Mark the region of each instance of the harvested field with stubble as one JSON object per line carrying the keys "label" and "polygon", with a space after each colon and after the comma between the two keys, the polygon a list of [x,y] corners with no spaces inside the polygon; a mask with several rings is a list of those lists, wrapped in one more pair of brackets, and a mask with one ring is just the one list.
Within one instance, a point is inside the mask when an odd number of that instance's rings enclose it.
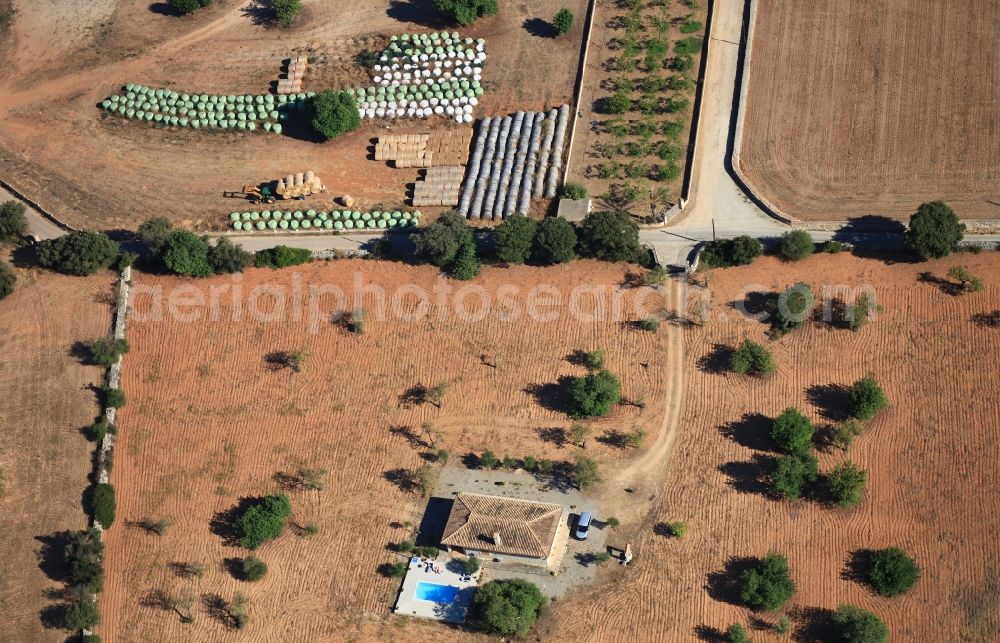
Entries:
{"label": "harvested field with stubble", "polygon": [[[560,601],[539,631],[543,640],[668,641],[714,640],[730,623],[740,622],[749,628],[754,618],[747,609],[732,603],[722,581],[729,560],[776,551],[787,555],[798,591],[787,607],[796,641],[833,641],[815,623],[845,601],[873,610],[888,623],[895,641],[990,641],[1000,626],[1000,602],[996,599],[1000,551],[995,535],[1000,527],[997,503],[1000,412],[998,400],[1000,331],[974,316],[998,309],[1000,285],[990,278],[1000,267],[1000,254],[964,255],[924,264],[886,263],[844,255],[820,256],[790,265],[765,257],[752,266],[712,272],[712,322],[685,333],[685,407],[659,508],[651,523],[686,520],[690,528],[683,540],[657,536],[648,528],[636,538],[638,557],[633,568],[612,571],[609,586]],[[870,472],[869,486],[861,505],[851,512],[825,507],[814,501],[778,502],[762,495],[760,459],[770,457],[767,420],[793,404],[823,426],[842,419],[842,395],[825,387],[848,384],[871,373],[884,385],[893,407],[874,420],[850,449],[847,458]],[[874,286],[885,311],[858,333],[813,322],[774,342],[767,341],[765,324],[737,319],[730,305],[745,286],[758,284],[774,290],[799,281],[811,283],[816,291],[824,285]],[[923,576],[908,595],[892,599],[878,597],[861,584],[842,577],[853,551],[897,545],[909,551],[923,568]],[[779,371],[764,381],[719,372],[717,345],[733,346],[747,337],[763,342],[774,353]],[[988,280],[984,292],[955,296],[930,281],[918,282],[919,273],[929,271],[939,278],[959,263]],[[828,470],[846,457],[839,451],[819,454],[821,471]],[[785,641],[789,637],[751,628],[753,641]],[[765,624],[775,623],[780,614],[759,614]]]}
{"label": "harvested field with stubble", "polygon": [[[621,376],[625,397],[645,399],[645,408],[625,404],[594,424],[594,438],[606,430],[645,426],[653,442],[661,426],[666,394],[667,335],[623,328],[622,323],[575,320],[568,310],[570,290],[582,284],[616,291],[634,267],[586,261],[546,269],[489,267],[473,282],[498,304],[504,291],[521,310],[520,318],[506,317],[514,309],[504,304],[478,321],[460,321],[453,310],[442,320],[433,308],[429,318],[408,323],[393,316],[392,293],[402,286],[424,288],[437,303],[440,284],[458,291],[464,283],[439,281],[436,269],[373,261],[345,260],[280,271],[250,270],[237,279],[246,295],[262,283],[291,290],[299,282],[308,299],[309,286],[334,285],[351,295],[356,279],[369,289],[363,304],[369,311],[364,335],[357,336],[328,320],[335,298],[324,299],[314,335],[306,314],[297,321],[254,321],[244,305],[244,321],[234,321],[227,297],[221,297],[219,321],[153,321],[149,287],[186,285],[204,291],[235,282],[227,277],[196,282],[137,274],[123,384],[130,401],[120,414],[113,478],[119,502],[119,523],[108,533],[107,588],[100,598],[104,622],[98,629],[105,641],[163,639],[214,640],[224,636],[242,640],[412,639],[426,630],[418,625],[398,630],[387,617],[399,581],[380,577],[378,566],[399,559],[385,547],[408,536],[400,523],[419,521],[424,502],[398,478],[421,465],[427,448],[413,445],[426,421],[439,431],[454,467],[466,453],[491,449],[499,454],[570,459],[580,450],[551,442],[552,430],[571,425],[552,386],[563,376],[585,372],[568,357],[575,351],[605,347],[608,368]],[[222,561],[245,554],[212,531],[212,519],[244,498],[276,490],[275,473],[293,473],[301,467],[328,469],[324,491],[290,491],[295,525],[316,524],[321,531],[310,538],[289,530],[257,551],[271,569],[257,584],[235,580]],[[230,601],[238,590],[249,598],[250,624],[244,633],[228,633],[203,602],[216,594]],[[144,597],[157,590],[195,596],[194,624],[182,624],[177,613],[147,605]],[[533,321],[526,316],[529,289],[543,283],[562,293],[563,306],[538,308],[556,314],[552,321]],[[448,384],[442,406],[401,404],[402,394],[417,384]],[[308,351],[301,372],[269,369],[265,359],[273,351]],[[663,308],[663,295],[647,287],[622,290],[626,311],[637,297],[647,298],[650,312]],[[590,439],[586,451],[607,466],[632,454]],[[162,538],[129,526],[128,522],[168,517],[175,523]],[[199,561],[208,567],[200,581],[179,578],[171,564]],[[389,316],[380,321],[373,286],[387,290]],[[476,317],[478,295],[459,300]],[[405,312],[417,309],[412,296],[400,306]],[[591,310],[584,296],[580,309]]]}
{"label": "harvested field with stubble", "polygon": [[82,432],[100,413],[95,393],[88,388],[102,384],[102,368],[82,365],[71,353],[71,345],[100,337],[110,332],[113,276],[109,271],[89,278],[68,277],[19,269],[17,291],[0,302],[0,384],[4,393],[0,406],[0,421],[4,428],[3,446],[0,450],[0,554],[4,572],[0,577],[0,641],[64,641],[67,633],[58,624],[62,607],[57,593],[63,589],[66,571],[61,561],[60,532],[84,529],[88,525],[81,499],[88,484],[94,446]]}
{"label": "harvested field with stubble", "polygon": [[1000,97],[1000,53],[995,44],[1000,5],[992,0],[969,0],[956,12],[954,3],[943,0],[882,2],[820,0],[804,3],[758,0],[740,166],[752,188],[788,215],[806,220],[842,220],[870,214],[905,219],[923,202],[940,199],[948,202],[963,219],[1000,219],[1000,201],[996,188],[1000,175],[1000,135],[996,123],[997,102]]}

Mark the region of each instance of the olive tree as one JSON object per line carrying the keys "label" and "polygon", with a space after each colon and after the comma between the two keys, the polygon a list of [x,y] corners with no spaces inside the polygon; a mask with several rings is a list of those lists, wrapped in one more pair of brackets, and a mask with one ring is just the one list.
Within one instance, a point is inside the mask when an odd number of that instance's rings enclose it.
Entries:
{"label": "olive tree", "polygon": [[9,200],[0,205],[0,242],[17,242],[27,231],[27,226],[26,209],[25,205],[17,201]]}
{"label": "olive tree", "polygon": [[38,262],[44,267],[70,275],[83,276],[95,274],[98,270],[109,267],[119,254],[119,244],[101,233],[86,231],[75,231],[57,238],[40,242],[37,247]]}
{"label": "olive tree", "polygon": [[870,565],[867,571],[867,578],[873,589],[882,596],[893,597],[900,595],[908,591],[920,578],[920,569],[915,560],[908,555],[905,551],[897,547],[891,547],[872,552]]}
{"label": "olive tree", "polygon": [[809,233],[803,230],[792,230],[783,235],[779,244],[779,253],[785,260],[794,261],[803,259],[814,253],[815,245]]}
{"label": "olive tree", "polygon": [[574,22],[574,14],[567,8],[561,8],[555,15],[553,19],[552,24],[558,35],[565,35],[571,30]]}
{"label": "olive tree", "polygon": [[838,607],[832,618],[834,624],[838,632],[840,639],[848,643],[884,643],[889,640],[889,630],[885,623],[875,614],[867,610],[851,605],[846,604]]}
{"label": "olive tree", "polygon": [[496,227],[494,233],[497,257],[502,261],[513,264],[523,264],[529,259],[537,226],[537,222],[521,214],[513,214]]}
{"label": "olive tree", "polygon": [[536,585],[523,579],[512,579],[491,581],[476,589],[470,608],[470,621],[487,632],[498,635],[524,637],[533,626],[539,615],[546,599]]}
{"label": "olive tree", "polygon": [[540,263],[549,265],[568,262],[575,258],[575,251],[577,244],[577,233],[572,224],[560,217],[547,217],[538,224],[533,242],[532,251],[533,258]]}
{"label": "olive tree", "polygon": [[480,17],[493,15],[498,12],[497,0],[432,0],[432,7],[451,21],[461,26],[468,26]]}
{"label": "olive tree", "polygon": [[17,279],[16,274],[11,265],[4,261],[0,261],[0,300],[13,293],[15,288]]}
{"label": "olive tree", "polygon": [[354,97],[349,92],[326,90],[309,99],[307,106],[312,128],[327,139],[333,139],[347,132],[355,130],[360,126],[360,117]]}
{"label": "olive tree", "polygon": [[860,503],[867,482],[868,473],[848,461],[839,465],[826,475],[826,487],[832,501],[844,508],[852,508]]}
{"label": "olive tree", "polygon": [[941,258],[955,251],[962,240],[966,229],[950,207],[940,200],[921,204],[916,212],[911,216],[908,227],[904,234],[904,241],[907,247],[923,259]]}
{"label": "olive tree", "polygon": [[787,559],[783,555],[771,553],[762,559],[758,559],[754,565],[742,573],[739,579],[740,599],[754,609],[773,611],[781,608],[794,594],[796,587],[790,575]]}
{"label": "olive tree", "polygon": [[858,419],[867,421],[874,417],[877,413],[889,406],[889,401],[883,390],[874,377],[869,376],[857,380],[852,386],[849,392],[849,407],[851,416]]}
{"label": "olive tree", "polygon": [[815,430],[811,420],[793,407],[788,407],[773,422],[770,432],[770,436],[781,450],[789,454],[795,455],[808,453],[810,451]]}
{"label": "olive tree", "polygon": [[619,378],[614,374],[606,370],[602,369],[596,372],[590,372],[585,375],[572,378],[569,384],[569,411],[571,416],[578,418],[601,416],[606,415],[614,405],[619,403],[621,399],[621,384]]}

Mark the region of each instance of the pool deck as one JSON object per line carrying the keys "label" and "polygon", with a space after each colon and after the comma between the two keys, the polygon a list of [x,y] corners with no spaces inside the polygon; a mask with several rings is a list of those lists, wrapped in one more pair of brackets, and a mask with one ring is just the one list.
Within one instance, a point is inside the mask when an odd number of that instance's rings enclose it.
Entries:
{"label": "pool deck", "polygon": [[[413,616],[455,623],[464,623],[481,571],[467,580],[460,568],[461,562],[456,560],[438,560],[433,562],[442,573],[425,570],[426,559],[412,557],[393,612],[400,615]],[[454,601],[450,605],[416,599],[416,587],[418,582],[423,582],[457,587],[459,590]]]}

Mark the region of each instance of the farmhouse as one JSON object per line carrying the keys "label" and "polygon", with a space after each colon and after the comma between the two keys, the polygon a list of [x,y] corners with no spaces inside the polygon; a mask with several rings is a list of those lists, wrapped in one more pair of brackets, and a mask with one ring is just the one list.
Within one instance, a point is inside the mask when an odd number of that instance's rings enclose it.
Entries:
{"label": "farmhouse", "polygon": [[563,507],[555,504],[462,492],[457,494],[441,539],[441,544],[450,550],[458,550],[470,555],[487,555],[502,556],[502,561],[548,566],[556,559],[561,558],[561,553],[556,545],[557,541],[565,543],[565,538],[556,538],[565,523]]}

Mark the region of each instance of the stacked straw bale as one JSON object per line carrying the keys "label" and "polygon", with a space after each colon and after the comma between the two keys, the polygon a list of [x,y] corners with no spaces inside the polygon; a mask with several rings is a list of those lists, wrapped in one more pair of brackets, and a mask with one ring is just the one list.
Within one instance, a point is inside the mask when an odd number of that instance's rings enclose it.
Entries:
{"label": "stacked straw bale", "polygon": [[427,169],[423,177],[419,177],[415,185],[412,205],[416,207],[427,206],[445,206],[452,207],[458,205],[460,189],[465,171],[465,166],[440,166]]}
{"label": "stacked straw bale", "polygon": [[301,56],[290,57],[285,77],[278,80],[277,94],[293,94],[302,92],[302,86],[308,61],[307,56]]}
{"label": "stacked straw bale", "polygon": [[300,196],[308,196],[322,192],[326,188],[312,170],[303,172],[289,175],[275,182],[275,193],[285,199],[291,199]]}
{"label": "stacked straw bale", "polygon": [[393,161],[396,168],[428,168],[438,166],[464,166],[468,160],[472,133],[471,129],[462,128],[458,130],[439,130],[428,133],[388,135],[378,139],[375,148],[375,161]]}

